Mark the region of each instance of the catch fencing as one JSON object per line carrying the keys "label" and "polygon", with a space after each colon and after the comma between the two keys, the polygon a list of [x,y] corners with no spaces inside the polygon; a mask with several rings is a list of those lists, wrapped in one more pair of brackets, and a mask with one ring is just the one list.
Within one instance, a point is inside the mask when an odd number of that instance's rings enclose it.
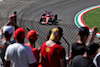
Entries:
{"label": "catch fencing", "polygon": [[[68,54],[69,56],[69,52],[71,48],[71,44],[74,42],[77,42],[78,37],[77,32],[78,34],[78,27],[74,24],[59,24],[59,23],[56,25],[41,25],[39,22],[27,20],[19,19],[17,19],[17,24],[19,27],[23,27],[26,31],[26,33],[25,44],[27,41],[27,35],[28,29],[31,30],[36,30],[39,34],[38,38],[35,45],[37,47],[35,48],[40,48],[44,41],[45,42],[47,40],[47,36],[50,30],[51,30],[56,27],[62,27],[63,31],[63,37],[65,38],[61,38],[61,42],[62,44],[61,45],[65,48],[67,56]],[[9,22],[9,19],[8,18],[0,17],[0,27],[2,27],[5,23]],[[98,42],[98,40],[96,37],[95,41]]]}

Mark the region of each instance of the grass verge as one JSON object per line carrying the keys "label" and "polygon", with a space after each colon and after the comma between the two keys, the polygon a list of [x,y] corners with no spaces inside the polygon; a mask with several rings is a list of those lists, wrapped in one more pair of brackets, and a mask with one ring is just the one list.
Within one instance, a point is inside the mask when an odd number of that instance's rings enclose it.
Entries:
{"label": "grass verge", "polygon": [[100,8],[96,8],[96,9],[90,11],[84,14],[83,19],[84,23],[89,27],[92,28],[93,27],[97,27],[98,29],[99,34],[100,32]]}

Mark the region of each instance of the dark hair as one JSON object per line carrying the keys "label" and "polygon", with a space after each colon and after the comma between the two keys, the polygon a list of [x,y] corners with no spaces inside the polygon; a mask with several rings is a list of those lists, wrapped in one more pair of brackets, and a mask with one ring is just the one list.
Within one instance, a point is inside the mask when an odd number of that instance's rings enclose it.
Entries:
{"label": "dark hair", "polygon": [[47,40],[49,40],[51,33],[51,32],[50,30],[47,36]]}
{"label": "dark hair", "polygon": [[87,35],[89,35],[89,31],[88,27],[81,27],[79,30],[79,34],[81,37],[85,35],[89,36]]}
{"label": "dark hair", "polygon": [[5,38],[11,37],[12,35],[13,34],[9,34],[7,30],[4,34]]}
{"label": "dark hair", "polygon": [[60,35],[61,37],[63,34],[63,29],[60,27],[58,27]]}
{"label": "dark hair", "polygon": [[99,44],[97,43],[89,43],[89,44],[86,48],[87,55],[91,55],[96,53],[99,47]]}
{"label": "dark hair", "polygon": [[72,46],[72,54],[73,58],[77,55],[83,55],[85,52],[86,45],[83,43],[73,43]]}

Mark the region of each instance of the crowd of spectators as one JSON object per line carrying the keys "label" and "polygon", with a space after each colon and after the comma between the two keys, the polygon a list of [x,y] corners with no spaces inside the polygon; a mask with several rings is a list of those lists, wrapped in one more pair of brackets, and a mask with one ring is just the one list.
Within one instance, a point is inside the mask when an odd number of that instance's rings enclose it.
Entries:
{"label": "crowd of spectators", "polygon": [[[16,26],[16,16],[15,14],[11,16],[10,17],[10,21],[3,26],[1,27],[0,32],[0,67],[68,67],[66,66],[70,64],[70,67],[100,67],[100,49],[99,47],[100,43],[95,43],[94,40],[98,31],[97,27],[92,28],[91,31],[91,36],[88,27],[81,27],[79,30],[78,34],[78,38],[77,42],[76,42],[71,45],[71,49],[69,58],[67,60],[66,57],[66,53],[65,48],[67,47],[62,47],[61,44],[60,40],[63,35],[63,29],[60,27],[52,28],[47,37],[47,41],[45,41],[42,45],[40,49],[38,49],[35,47],[35,43],[37,40],[39,35],[37,31],[33,30],[30,30],[27,34],[27,38],[28,42],[26,43],[24,42],[25,36],[25,29],[21,27]],[[14,40],[11,40],[13,32],[14,31]],[[13,29],[13,27],[16,28],[15,31]],[[90,34],[90,38],[89,36]]]}

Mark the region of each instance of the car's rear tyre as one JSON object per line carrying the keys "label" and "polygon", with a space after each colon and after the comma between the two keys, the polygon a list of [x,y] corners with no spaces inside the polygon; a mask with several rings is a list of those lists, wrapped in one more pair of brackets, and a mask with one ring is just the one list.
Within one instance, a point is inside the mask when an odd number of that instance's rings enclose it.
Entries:
{"label": "car's rear tyre", "polygon": [[55,20],[57,20],[57,13],[55,16]]}
{"label": "car's rear tyre", "polygon": [[46,16],[46,14],[42,14],[42,16]]}

